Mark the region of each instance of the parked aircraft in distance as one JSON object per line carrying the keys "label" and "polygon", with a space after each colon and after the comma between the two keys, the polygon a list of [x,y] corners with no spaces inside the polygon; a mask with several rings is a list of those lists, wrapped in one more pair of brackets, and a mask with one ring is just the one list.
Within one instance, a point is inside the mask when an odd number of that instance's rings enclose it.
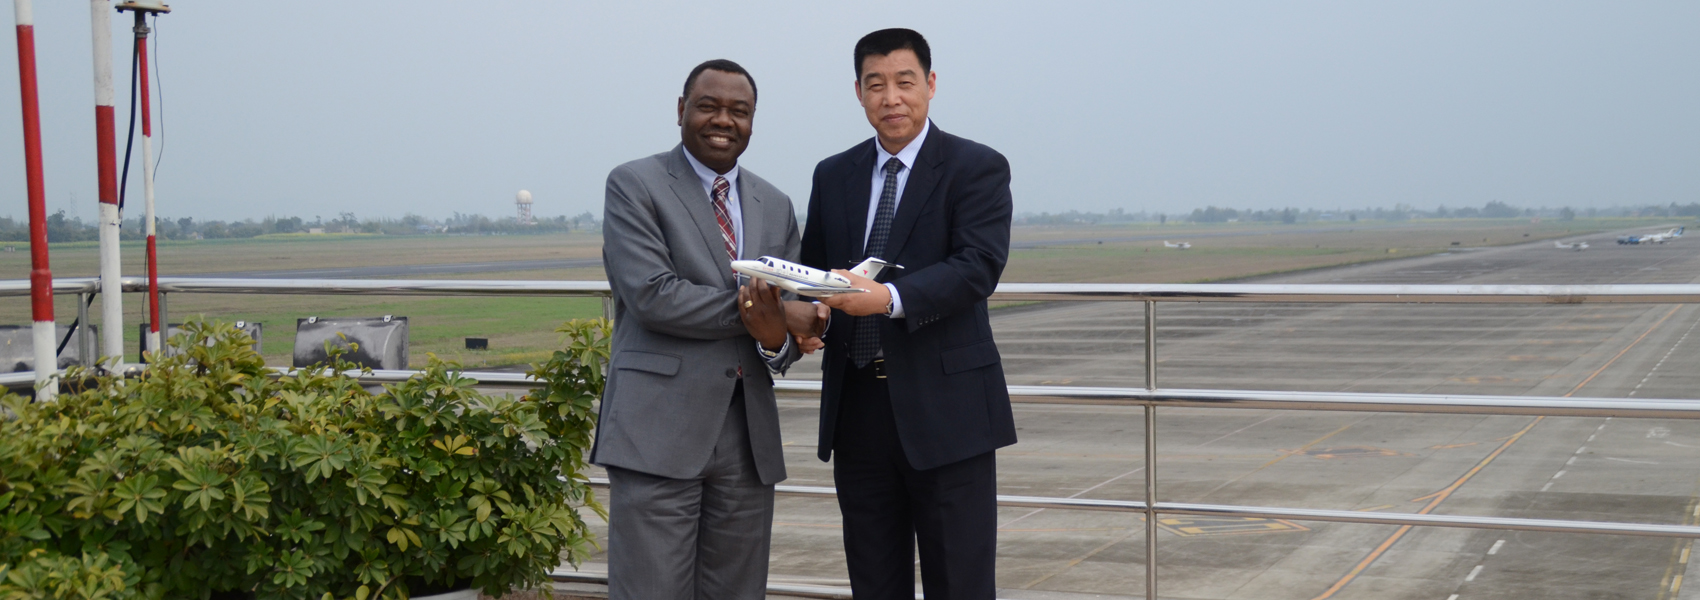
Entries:
{"label": "parked aircraft in distance", "polygon": [[1570,249],[1578,251],[1587,249],[1590,246],[1585,242],[1580,241],[1568,244],[1557,241],[1554,241],[1555,248],[1564,249]]}
{"label": "parked aircraft in distance", "polygon": [[1686,227],[1682,226],[1662,233],[1643,235],[1637,235],[1621,236],[1617,238],[1617,243],[1621,245],[1664,244],[1675,240],[1683,236]]}
{"label": "parked aircraft in distance", "polygon": [[[733,270],[741,274],[763,279],[784,289],[803,296],[820,297],[849,293],[860,293],[868,290],[852,287],[852,282],[847,278],[837,274],[800,265],[770,256],[764,256],[754,260],[738,260],[731,263]],[[874,257],[870,257],[849,271],[873,280],[885,267],[902,268]]]}
{"label": "parked aircraft in distance", "polygon": [[1192,245],[1186,242],[1172,243],[1166,240],[1163,243],[1166,248],[1183,249],[1189,249]]}
{"label": "parked aircraft in distance", "polygon": [[1685,231],[1685,226],[1683,227],[1675,228],[1665,232],[1642,237],[1641,243],[1649,243],[1662,244],[1676,239],[1682,237]]}

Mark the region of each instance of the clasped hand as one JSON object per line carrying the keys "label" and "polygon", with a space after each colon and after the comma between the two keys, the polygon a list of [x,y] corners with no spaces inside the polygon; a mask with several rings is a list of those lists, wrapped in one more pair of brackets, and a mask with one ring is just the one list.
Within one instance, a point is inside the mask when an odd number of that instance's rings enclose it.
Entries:
{"label": "clasped hand", "polygon": [[799,349],[807,355],[825,346],[820,338],[824,333],[830,310],[826,305],[808,302],[781,300],[781,289],[758,278],[751,278],[750,282],[740,287],[737,302],[742,320],[748,332],[766,349],[773,351],[783,346],[787,332],[796,339]]}
{"label": "clasped hand", "polygon": [[847,270],[837,269],[832,272],[850,280],[853,288],[865,289],[865,293],[841,294],[823,298],[822,303],[832,308],[840,310],[852,316],[885,315],[891,303],[891,291],[884,285]]}

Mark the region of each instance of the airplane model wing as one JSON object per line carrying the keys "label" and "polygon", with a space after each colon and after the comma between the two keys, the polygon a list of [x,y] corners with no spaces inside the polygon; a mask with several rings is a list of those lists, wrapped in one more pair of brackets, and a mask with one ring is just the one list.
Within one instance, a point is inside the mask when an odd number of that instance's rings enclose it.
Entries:
{"label": "airplane model wing", "polygon": [[800,295],[814,297],[826,297],[843,294],[858,293],[864,293],[868,290],[857,288],[843,288],[823,286],[815,286],[803,284],[797,284],[792,291]]}

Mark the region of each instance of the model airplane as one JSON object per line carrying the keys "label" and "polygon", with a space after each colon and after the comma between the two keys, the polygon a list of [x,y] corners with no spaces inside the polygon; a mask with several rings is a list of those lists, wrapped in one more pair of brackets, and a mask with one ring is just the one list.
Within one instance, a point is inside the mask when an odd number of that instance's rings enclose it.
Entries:
{"label": "model airplane", "polygon": [[1183,249],[1189,249],[1192,245],[1186,242],[1172,243],[1166,240],[1163,243],[1166,248]]}
{"label": "model airplane", "polygon": [[[866,292],[867,290],[853,287],[849,279],[837,274],[812,268],[769,256],[764,256],[754,260],[738,260],[731,263],[732,268],[740,274],[762,279],[791,292],[804,296],[823,297],[841,294]],[[870,257],[849,271],[872,280],[886,267],[903,268],[874,257]]]}
{"label": "model airplane", "polygon": [[1567,244],[1561,242],[1555,241],[1555,248],[1564,249],[1570,249],[1578,251],[1587,249],[1590,246],[1585,242],[1578,241],[1573,243]]}

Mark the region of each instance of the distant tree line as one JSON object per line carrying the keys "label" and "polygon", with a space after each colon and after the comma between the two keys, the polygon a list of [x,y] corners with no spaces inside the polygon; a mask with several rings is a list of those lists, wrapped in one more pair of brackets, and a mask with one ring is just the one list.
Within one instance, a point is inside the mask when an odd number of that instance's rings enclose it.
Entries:
{"label": "distant tree line", "polygon": [[1165,223],[1170,220],[1198,223],[1255,222],[1292,224],[1297,223],[1368,220],[1399,221],[1414,219],[1480,218],[1552,218],[1567,222],[1580,216],[1591,217],[1700,217],[1700,203],[1600,208],[1577,210],[1570,207],[1550,208],[1519,208],[1502,201],[1490,201],[1480,207],[1464,207],[1452,209],[1442,205],[1432,210],[1421,210],[1402,203],[1389,207],[1318,209],[1287,208],[1260,210],[1210,206],[1193,209],[1190,213],[1132,212],[1116,209],[1103,213],[1074,211],[1058,212],[1022,213],[1015,216],[1014,223],[1020,225],[1102,224],[1124,222],[1152,222]]}
{"label": "distant tree line", "polygon": [[[300,217],[268,217],[259,220],[247,219],[239,221],[197,220],[191,217],[158,219],[155,230],[159,238],[168,240],[250,238],[270,234],[296,234],[320,230],[324,233],[357,233],[395,235],[460,234],[471,235],[557,233],[576,231],[600,231],[601,221],[589,211],[576,216],[537,217],[534,224],[522,225],[512,216],[493,219],[485,216],[456,213],[449,219],[437,220],[411,214],[398,218],[357,218],[354,213],[345,212],[328,221],[317,216],[310,221]],[[49,215],[47,222],[49,242],[98,241],[96,223],[69,216],[62,210]],[[28,220],[0,216],[0,241],[20,242],[29,240]],[[120,236],[123,240],[145,239],[145,232],[140,218],[130,218],[121,223]]]}
{"label": "distant tree line", "polygon": [[[1501,201],[1489,201],[1481,207],[1447,208],[1444,204],[1432,210],[1420,210],[1404,204],[1387,207],[1319,209],[1288,208],[1260,210],[1210,206],[1173,214],[1151,211],[1129,211],[1119,208],[1100,213],[1079,211],[1020,213],[1013,218],[1016,225],[1100,224],[1179,221],[1201,223],[1252,222],[1286,224],[1335,221],[1470,218],[1552,218],[1565,221],[1580,217],[1700,217],[1700,203],[1573,209],[1569,207],[1520,208]],[[463,235],[493,235],[601,231],[601,219],[588,211],[575,216],[536,217],[536,223],[522,226],[514,215],[495,218],[482,215],[455,213],[447,219],[432,219],[411,213],[398,218],[359,218],[352,212],[341,212],[334,219],[270,216],[257,220],[227,221],[161,217],[156,226],[161,240],[250,238],[262,235],[305,233],[318,228],[326,233],[358,233],[396,235],[458,234]],[[49,242],[95,241],[99,236],[94,222],[67,216],[63,209],[48,216],[47,223]],[[21,242],[29,239],[27,220],[0,216],[0,242]],[[120,231],[122,240],[136,240],[145,237],[140,218],[125,219]]]}

